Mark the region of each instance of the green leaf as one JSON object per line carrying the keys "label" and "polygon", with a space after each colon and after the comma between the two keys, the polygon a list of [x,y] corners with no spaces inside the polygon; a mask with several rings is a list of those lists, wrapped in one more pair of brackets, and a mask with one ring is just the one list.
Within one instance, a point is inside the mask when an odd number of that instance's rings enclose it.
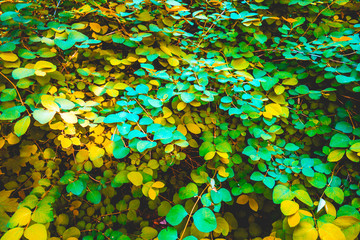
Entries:
{"label": "green leaf", "polygon": [[360,142],[356,142],[358,143],[355,143],[350,146],[350,150],[358,153],[360,152]]}
{"label": "green leaf", "polygon": [[51,110],[39,109],[38,109],[34,111],[33,114],[34,119],[38,121],[39,123],[44,124],[45,124],[52,120],[56,112]]}
{"label": "green leaf", "polygon": [[273,191],[273,202],[276,204],[280,204],[282,201],[287,200],[292,200],[294,197],[294,195],[290,189],[286,186],[278,184],[279,185],[276,185]]}
{"label": "green leaf", "polygon": [[77,196],[81,195],[81,194],[85,188],[86,187],[83,181],[81,180],[77,180],[67,185],[66,188],[67,192],[70,193],[70,192]]}
{"label": "green leaf", "polygon": [[47,231],[46,227],[42,224],[33,224],[25,230],[24,235],[27,239],[32,240],[47,240]]}
{"label": "green leaf", "polygon": [[99,191],[93,190],[95,191],[91,191],[87,193],[86,198],[88,201],[94,204],[97,204],[101,202],[101,193]]}
{"label": "green leaf", "polygon": [[349,147],[350,138],[346,135],[338,133],[331,137],[329,146],[331,147],[338,148],[345,148]]}
{"label": "green leaf", "polygon": [[151,227],[145,226],[147,227],[142,228],[141,235],[142,238],[146,240],[150,240],[155,238],[158,234],[158,231],[155,229]]}
{"label": "green leaf", "polygon": [[80,230],[78,228],[74,227],[70,227],[70,228],[64,231],[62,235],[63,239],[66,240],[69,238],[73,237],[74,238],[79,238],[81,234]]}
{"label": "green leaf", "polygon": [[265,177],[264,174],[261,173],[257,171],[254,171],[250,177],[251,180],[256,181],[260,181],[264,180]]}
{"label": "green leaf", "polygon": [[181,187],[179,191],[179,198],[183,200],[186,199],[191,198],[197,196],[198,196],[198,188],[196,184],[194,183],[190,183],[185,187]]}
{"label": "green leaf", "polygon": [[216,229],[217,225],[217,224],[214,212],[208,208],[205,207],[198,210],[197,210],[193,216],[194,224],[197,229],[201,232],[207,233],[212,231]]}
{"label": "green leaf", "polygon": [[13,228],[17,226],[24,226],[28,224],[30,222],[31,218],[31,210],[25,207],[22,207],[16,210],[16,211],[10,219],[7,225],[9,228]]}
{"label": "green leaf", "polygon": [[328,156],[327,159],[330,162],[336,162],[342,159],[342,158],[345,154],[346,150],[344,149],[336,149],[332,151],[331,151]]}
{"label": "green leaf", "polygon": [[295,191],[294,192],[294,193],[296,197],[297,198],[302,202],[306,204],[311,207],[315,206],[314,205],[314,204],[311,198],[310,199],[310,195],[304,190],[297,190]]}
{"label": "green leaf", "polygon": [[173,206],[170,210],[166,216],[166,221],[170,224],[174,226],[179,225],[182,221],[188,214],[183,206],[179,204]]}
{"label": "green leaf", "polygon": [[183,239],[184,240],[198,240],[196,237],[192,236],[188,236]]}
{"label": "green leaf", "polygon": [[259,42],[262,44],[266,42],[267,40],[267,36],[263,34],[260,34],[254,33],[254,38]]}
{"label": "green leaf", "polygon": [[14,133],[19,137],[25,134],[30,124],[30,116],[25,116],[25,117],[17,121],[14,126]]}
{"label": "green leaf", "polygon": [[31,217],[33,221],[37,222],[38,223],[42,223],[44,224],[50,222],[54,220],[53,211],[53,210],[50,205],[46,204],[47,205],[42,205],[36,209],[33,213]]}
{"label": "green leaf", "polygon": [[223,142],[222,142],[218,144],[215,145],[216,150],[220,152],[230,153],[232,152],[232,148],[230,143],[225,141]]}
{"label": "green leaf", "polygon": [[17,94],[15,89],[4,89],[1,94],[0,99],[0,101],[5,102],[14,100],[16,98]]}
{"label": "green leaf", "polygon": [[158,239],[161,240],[177,240],[178,236],[177,231],[175,228],[171,227],[167,227],[166,229],[161,230],[158,236]]}
{"label": "green leaf", "polygon": [[20,79],[32,76],[35,74],[35,69],[19,68],[15,69],[12,73],[12,77],[15,79]]}
{"label": "green leaf", "polygon": [[282,201],[280,207],[281,211],[285,216],[289,216],[295,214],[299,209],[299,204],[294,201],[287,200],[283,200],[285,201]]}
{"label": "green leaf", "polygon": [[20,240],[21,236],[22,237],[24,230],[24,228],[18,228],[20,227],[11,229],[4,234],[1,238],[0,240]]}
{"label": "green leaf", "polygon": [[320,189],[325,187],[327,183],[327,179],[325,175],[322,173],[315,172],[314,175],[314,177],[307,177],[307,179],[311,185],[315,187]]}
{"label": "green leaf", "polygon": [[122,141],[118,141],[114,143],[114,145],[113,154],[116,159],[121,159],[126,157],[130,152],[130,148],[124,147],[123,143]]}
{"label": "green leaf", "polygon": [[136,172],[134,171],[129,173],[128,172],[127,177],[130,181],[130,182],[136,186],[141,186],[143,182],[143,177],[141,173],[140,172]]}
{"label": "green leaf", "polygon": [[344,193],[342,189],[338,187],[327,187],[325,190],[325,192],[326,196],[334,200],[337,203],[341,205],[344,199]]}

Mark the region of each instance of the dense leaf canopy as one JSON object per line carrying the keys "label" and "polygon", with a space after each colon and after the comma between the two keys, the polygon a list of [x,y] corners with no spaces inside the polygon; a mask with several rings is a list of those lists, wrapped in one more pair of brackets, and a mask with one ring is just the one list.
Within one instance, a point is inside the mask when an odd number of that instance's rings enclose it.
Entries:
{"label": "dense leaf canopy", "polygon": [[358,236],[360,229],[360,174],[360,112],[358,108],[360,87],[360,3],[356,0],[260,0],[228,1],[208,0],[39,0],[35,1],[0,1],[0,181],[5,189],[0,192],[0,224],[1,240],[54,240],[153,239],[164,240],[229,239],[325,239],[352,240]]}

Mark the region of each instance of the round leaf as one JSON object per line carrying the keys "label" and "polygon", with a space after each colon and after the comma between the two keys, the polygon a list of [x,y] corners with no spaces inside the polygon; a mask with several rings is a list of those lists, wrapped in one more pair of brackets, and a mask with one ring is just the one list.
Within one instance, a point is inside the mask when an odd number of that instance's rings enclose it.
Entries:
{"label": "round leaf", "polygon": [[217,225],[215,214],[209,208],[205,208],[205,207],[196,211],[194,215],[193,216],[194,223],[197,229],[202,232],[207,233],[212,231],[216,229]]}
{"label": "round leaf", "polygon": [[170,210],[166,216],[166,221],[170,224],[174,226],[175,226],[181,223],[182,221],[188,214],[185,209],[182,205],[176,204],[178,205],[173,206]]}
{"label": "round leaf", "polygon": [[47,240],[47,230],[45,226],[46,225],[40,224],[33,224],[25,230],[24,235],[27,239],[32,240]]}

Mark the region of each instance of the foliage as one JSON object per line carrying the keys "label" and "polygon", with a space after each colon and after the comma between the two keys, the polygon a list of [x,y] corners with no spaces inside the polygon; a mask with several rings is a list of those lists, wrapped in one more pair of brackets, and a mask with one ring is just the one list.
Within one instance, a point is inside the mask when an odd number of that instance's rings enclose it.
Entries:
{"label": "foliage", "polygon": [[358,18],[360,3],[355,0],[256,0],[240,1],[166,0],[75,0],[39,1],[1,1],[0,90],[0,179],[5,188],[0,194],[0,222],[1,240],[32,239],[68,240],[135,239],[184,240],[207,239],[334,239],[356,239],[360,230],[360,192],[359,187],[360,135],[358,102],[360,61],[360,25]]}

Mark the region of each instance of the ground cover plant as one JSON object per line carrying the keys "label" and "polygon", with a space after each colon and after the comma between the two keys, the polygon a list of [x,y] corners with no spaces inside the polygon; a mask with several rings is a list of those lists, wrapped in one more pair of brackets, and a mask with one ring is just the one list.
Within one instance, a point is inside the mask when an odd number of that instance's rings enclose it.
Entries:
{"label": "ground cover plant", "polygon": [[359,101],[360,43],[359,2],[355,0],[250,0],[240,1],[196,0],[45,0],[23,1],[6,0],[0,2],[0,160],[0,240],[77,240],[103,240],[156,239],[160,240],[237,239],[356,240],[360,230],[360,193],[359,186],[360,128]]}

